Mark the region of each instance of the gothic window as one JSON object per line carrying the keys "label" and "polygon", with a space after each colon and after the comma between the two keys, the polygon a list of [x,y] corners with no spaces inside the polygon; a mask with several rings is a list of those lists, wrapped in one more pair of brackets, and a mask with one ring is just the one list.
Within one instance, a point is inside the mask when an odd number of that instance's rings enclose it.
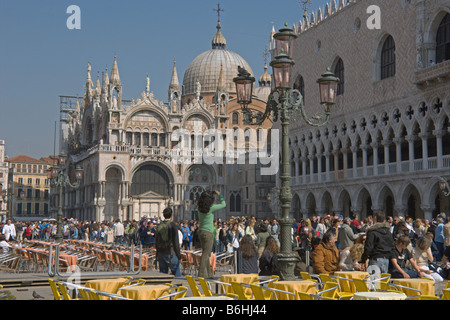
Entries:
{"label": "gothic window", "polygon": [[241,212],[241,197],[239,192],[232,192],[230,195],[230,212]]}
{"label": "gothic window", "polygon": [[436,62],[439,63],[450,59],[450,15],[448,12],[442,20],[438,28],[436,39]]}
{"label": "gothic window", "polygon": [[336,77],[340,79],[340,81],[338,84],[337,91],[337,95],[341,95],[344,94],[344,66],[343,62],[341,58],[339,58],[334,69],[334,73]]}
{"label": "gothic window", "polygon": [[385,41],[382,48],[381,55],[381,80],[394,76],[396,72],[396,65],[395,48],[395,44],[394,40],[392,36],[389,36]]}
{"label": "gothic window", "polygon": [[232,124],[235,125],[233,124],[238,124],[238,112],[237,114],[236,112],[232,114]]}

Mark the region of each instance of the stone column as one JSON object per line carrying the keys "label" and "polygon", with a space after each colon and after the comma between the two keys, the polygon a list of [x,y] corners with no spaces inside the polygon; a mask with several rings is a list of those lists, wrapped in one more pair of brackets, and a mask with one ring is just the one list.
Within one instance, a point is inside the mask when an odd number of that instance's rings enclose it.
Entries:
{"label": "stone column", "polygon": [[384,148],[384,159],[385,171],[385,175],[387,175],[390,173],[389,170],[389,162],[390,156],[389,147],[391,143],[391,141],[389,140],[384,140],[383,139],[382,144]]}
{"label": "stone column", "polygon": [[302,181],[304,184],[306,177],[306,163],[307,157],[305,156],[303,156],[300,158],[302,162]]}
{"label": "stone column", "polygon": [[334,179],[336,182],[339,178],[339,150],[337,149],[333,149],[332,153],[334,157]]}
{"label": "stone column", "polygon": [[312,183],[314,180],[314,155],[310,154],[309,156],[308,154],[308,158],[310,163],[310,182]]}
{"label": "stone column", "polygon": [[442,142],[442,138],[445,132],[444,130],[435,130],[433,133],[436,137],[437,158],[437,167],[438,169],[442,169],[443,165],[442,161],[443,153]]}
{"label": "stone column", "polygon": [[325,173],[326,181],[329,181],[330,179],[329,175],[330,173],[330,157],[331,153],[329,151],[325,151],[324,153],[325,159]]}
{"label": "stone column", "polygon": [[353,178],[356,178],[357,176],[357,165],[358,167],[357,160],[357,154],[358,148],[357,146],[353,146],[349,149],[352,151],[353,163]]}
{"label": "stone column", "polygon": [[321,153],[317,153],[316,156],[317,156],[318,172],[318,182],[322,182],[322,163],[321,161],[322,155]]}
{"label": "stone column", "polygon": [[367,176],[367,150],[369,146],[366,143],[365,145],[361,145],[361,148],[363,152],[363,176]]}
{"label": "stone column", "polygon": [[370,144],[373,149],[373,174],[374,176],[378,176],[378,150],[379,144],[378,142],[374,142]]}
{"label": "stone column", "polygon": [[430,206],[426,206],[424,205],[420,207],[421,209],[424,213],[424,219],[429,219],[427,220],[432,221],[433,217],[433,210]]}
{"label": "stone column", "polygon": [[401,165],[402,161],[401,152],[401,145],[403,141],[403,138],[399,137],[397,137],[393,139],[394,144],[395,142],[396,148],[396,159],[397,169],[397,173],[401,173]]}
{"label": "stone column", "polygon": [[424,170],[428,169],[428,143],[429,133],[423,133],[419,134],[419,136],[422,140],[422,152],[423,168]]}
{"label": "stone column", "polygon": [[407,208],[405,207],[407,206],[401,205],[396,205],[394,208],[395,212],[396,210],[397,216],[401,216],[405,217]]}
{"label": "stone column", "polygon": [[343,178],[345,179],[347,178],[348,162],[348,150],[347,148],[343,148],[342,147],[341,152],[343,155],[343,170],[344,174]]}
{"label": "stone column", "polygon": [[414,171],[414,141],[416,140],[416,136],[412,135],[409,135],[405,137],[409,144],[409,160],[410,166],[409,170],[410,172]]}

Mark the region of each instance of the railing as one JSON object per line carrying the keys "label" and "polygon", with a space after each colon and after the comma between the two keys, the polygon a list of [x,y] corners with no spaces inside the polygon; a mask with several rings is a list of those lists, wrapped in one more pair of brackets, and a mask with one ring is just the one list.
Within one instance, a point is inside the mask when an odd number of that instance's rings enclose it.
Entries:
{"label": "railing", "polygon": [[[447,155],[440,158],[436,157],[431,157],[424,161],[424,159],[418,159],[411,161],[407,160],[400,163],[400,171],[398,171],[398,163],[389,163],[386,171],[386,164],[381,164],[377,165],[378,171],[376,175],[374,171],[374,166],[358,167],[356,169],[356,175],[354,168],[348,168],[344,170],[326,172],[322,172],[317,174],[309,174],[297,176],[291,180],[291,184],[301,185],[304,184],[318,183],[320,174],[320,182],[331,182],[336,179],[340,181],[344,180],[359,179],[366,177],[372,177],[404,173],[414,172],[443,170],[450,168],[450,155]],[[425,162],[427,167],[423,166]]]}
{"label": "railing", "polygon": [[428,67],[416,72],[415,74],[416,78],[416,84],[423,84],[429,81],[435,80],[439,78],[443,78],[450,74],[450,60],[447,60],[447,61],[435,64],[436,65],[430,66]]}

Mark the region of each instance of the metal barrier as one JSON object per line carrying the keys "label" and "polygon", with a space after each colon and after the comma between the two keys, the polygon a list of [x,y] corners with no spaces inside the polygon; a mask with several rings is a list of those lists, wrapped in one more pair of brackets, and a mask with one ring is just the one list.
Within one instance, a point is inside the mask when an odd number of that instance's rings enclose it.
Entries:
{"label": "metal barrier", "polygon": [[[134,271],[135,268],[134,263],[135,249],[135,245],[132,243],[130,253],[130,266],[126,272],[86,272],[81,274],[84,276],[125,276],[136,275],[141,272],[142,264],[142,244],[139,245],[139,255],[138,270]],[[59,262],[60,244],[53,244],[49,246],[49,252],[48,275],[52,278],[56,276],[63,277],[70,277],[74,275],[71,273],[67,270],[66,274],[61,274],[59,270]],[[55,246],[55,260],[53,257],[53,246]],[[53,259],[55,266],[55,270],[54,273],[52,269],[53,263]]]}

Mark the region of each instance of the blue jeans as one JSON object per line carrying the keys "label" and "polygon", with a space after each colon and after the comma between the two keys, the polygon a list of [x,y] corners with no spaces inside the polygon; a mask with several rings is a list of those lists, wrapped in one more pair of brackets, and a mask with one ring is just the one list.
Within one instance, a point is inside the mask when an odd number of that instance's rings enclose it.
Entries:
{"label": "blue jeans", "polygon": [[[418,272],[414,270],[404,269],[402,270],[410,276],[410,278],[419,278]],[[391,278],[404,278],[402,274],[397,270],[393,270],[391,273]]]}
{"label": "blue jeans", "polygon": [[444,243],[440,242],[435,242],[436,246],[438,250],[438,253],[436,257],[436,261],[439,262],[440,262],[443,256],[444,250],[445,248]]}
{"label": "blue jeans", "polygon": [[124,241],[124,236],[116,236],[115,238],[115,242],[116,246],[118,244],[123,245]]}
{"label": "blue jeans", "polygon": [[181,277],[181,273],[179,260],[175,254],[171,255],[171,254],[158,253],[158,260],[159,264],[160,272],[168,274],[169,272],[169,267],[170,269],[172,274],[176,277]]}
{"label": "blue jeans", "polygon": [[379,267],[381,273],[388,273],[389,269],[389,259],[387,258],[371,258],[369,261],[368,266],[375,265]]}

